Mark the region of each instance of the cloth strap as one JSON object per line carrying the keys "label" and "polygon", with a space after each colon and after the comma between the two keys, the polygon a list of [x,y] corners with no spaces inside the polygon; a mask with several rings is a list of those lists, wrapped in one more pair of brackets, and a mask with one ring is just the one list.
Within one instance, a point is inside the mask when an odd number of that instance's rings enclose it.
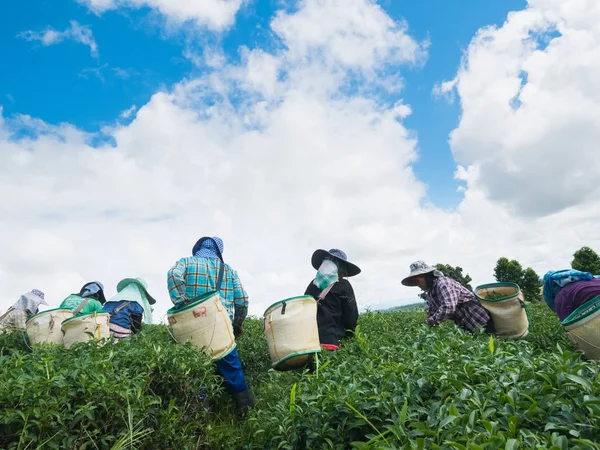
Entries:
{"label": "cloth strap", "polygon": [[320,301],[324,299],[336,283],[332,283],[322,291],[318,297],[318,301]]}
{"label": "cloth strap", "polygon": [[85,306],[90,300],[90,298],[86,298],[80,303],[78,307],[73,310],[73,315],[76,316]]}
{"label": "cloth strap", "polygon": [[223,278],[224,274],[224,263],[221,259],[220,264],[219,273],[217,282],[216,287],[216,291],[220,293]]}
{"label": "cloth strap", "polygon": [[110,314],[111,318],[114,315],[118,314],[119,312],[125,308],[129,307],[131,303],[131,301],[126,301],[120,305],[111,313]]}
{"label": "cloth strap", "polygon": [[0,317],[0,321],[2,321],[10,312],[14,310],[14,309],[15,308],[11,307],[1,316]]}

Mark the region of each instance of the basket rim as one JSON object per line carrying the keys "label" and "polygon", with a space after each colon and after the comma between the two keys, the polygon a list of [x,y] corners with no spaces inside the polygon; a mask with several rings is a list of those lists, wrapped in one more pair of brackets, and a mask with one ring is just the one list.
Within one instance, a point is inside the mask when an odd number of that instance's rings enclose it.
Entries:
{"label": "basket rim", "polygon": [[270,310],[276,306],[285,302],[288,302],[303,299],[310,299],[316,302],[316,300],[310,295],[304,295],[300,296],[296,296],[285,299],[279,301],[274,303],[267,308],[263,314],[264,318]]}
{"label": "basket rim", "polygon": [[110,318],[110,314],[106,312],[90,312],[92,313],[88,313],[79,315],[66,319],[61,323],[64,324],[75,319],[80,319],[84,318],[88,316],[109,316]]}
{"label": "basket rim", "polygon": [[211,291],[192,298],[190,301],[194,302],[180,309],[178,309],[174,306],[167,311],[167,314],[170,315],[182,312],[190,309],[195,307],[211,298],[215,295],[219,295],[219,291]]}
{"label": "basket rim", "polygon": [[275,363],[272,364],[272,368],[276,370],[279,366],[288,360],[295,357],[300,356],[311,354],[321,353],[322,349],[317,349],[319,350],[310,350],[299,352],[295,352],[279,360]]}
{"label": "basket rim", "polygon": [[586,318],[600,310],[600,294],[587,302],[580,306],[562,321],[562,326],[567,326],[572,325]]}
{"label": "basket rim", "polygon": [[36,314],[30,317],[26,322],[26,323],[39,316],[50,312],[63,311],[73,312],[71,311],[73,310],[66,308],[55,308],[47,310],[46,310],[39,312]]}
{"label": "basket rim", "polygon": [[[489,283],[481,285],[476,287],[474,291],[475,296],[481,301],[491,303],[495,303],[516,298],[520,294],[521,290],[519,285],[515,283],[507,282],[498,282],[496,283]],[[517,292],[508,296],[502,297],[495,299],[487,299],[479,296],[477,292],[480,290],[492,288],[493,287],[517,287]]]}

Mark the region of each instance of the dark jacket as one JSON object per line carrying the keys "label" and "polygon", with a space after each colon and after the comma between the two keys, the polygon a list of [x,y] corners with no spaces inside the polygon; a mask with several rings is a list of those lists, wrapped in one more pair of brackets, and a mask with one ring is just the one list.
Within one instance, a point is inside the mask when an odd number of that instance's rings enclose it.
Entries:
{"label": "dark jacket", "polygon": [[[343,338],[352,336],[357,324],[358,316],[358,310],[354,293],[351,285],[346,279],[342,279],[335,284],[323,300],[318,302],[317,319],[320,340],[321,344],[328,344],[339,345],[339,341]],[[322,290],[320,289],[311,282],[306,290],[305,295],[310,295],[317,300]]]}

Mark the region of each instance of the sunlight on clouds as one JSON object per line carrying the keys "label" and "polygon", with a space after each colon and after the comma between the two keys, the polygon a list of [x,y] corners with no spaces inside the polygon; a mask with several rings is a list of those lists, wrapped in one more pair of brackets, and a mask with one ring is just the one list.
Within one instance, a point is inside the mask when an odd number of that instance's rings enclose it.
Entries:
{"label": "sunlight on clouds", "polygon": [[85,5],[97,14],[101,14],[109,10],[120,8],[139,8],[148,7],[153,9],[164,15],[169,19],[178,22],[192,21],[201,26],[206,26],[215,30],[220,31],[230,27],[234,22],[237,13],[243,4],[243,0],[203,0],[199,1],[181,0],[76,0],[80,3]]}
{"label": "sunlight on clouds", "polygon": [[[470,47],[457,78],[456,92],[464,114],[451,142],[460,164],[455,176],[465,183],[464,200],[455,211],[445,211],[424,202],[428,188],[417,179],[411,167],[418,157],[416,136],[402,123],[412,109],[401,101],[393,104],[366,93],[389,75],[401,76],[403,67],[423,62],[425,45],[412,39],[405,24],[394,21],[371,0],[332,1],[305,0],[296,12],[282,11],[273,20],[272,29],[286,46],[272,50],[243,48],[240,64],[231,64],[210,50],[202,57],[219,61],[209,71],[158,93],[136,111],[125,111],[132,120],[105,128],[115,145],[91,146],[92,136],[69,125],[53,125],[25,116],[0,119],[0,194],[5,200],[0,208],[0,253],[11,256],[0,263],[2,308],[31,287],[44,289],[53,305],[88,280],[101,279],[111,296],[119,279],[133,275],[148,279],[150,292],[159,299],[154,319],[161,319],[169,305],[165,273],[178,258],[189,254],[194,241],[202,235],[220,235],[225,241],[224,259],[237,269],[250,295],[251,313],[259,314],[274,301],[302,293],[314,274],[309,260],[314,248],[340,247],[364,270],[353,282],[360,306],[385,306],[401,300],[416,300],[416,291],[399,284],[415,259],[461,265],[479,283],[491,280],[494,261],[504,254],[542,271],[567,265],[573,251],[582,245],[600,244],[596,234],[598,202],[587,204],[584,196],[570,200],[567,208],[547,216],[513,213],[514,206],[544,201],[554,195],[553,187],[571,183],[574,173],[554,151],[567,139],[582,145],[588,172],[581,181],[599,173],[586,148],[595,138],[592,128],[598,115],[570,114],[565,129],[557,119],[561,111],[574,109],[565,95],[548,88],[560,80],[570,92],[595,86],[587,77],[596,60],[585,66],[572,49],[594,52],[595,22],[574,4],[568,11],[550,0],[532,2],[531,10],[513,14],[502,28],[481,30]],[[509,173],[516,186],[501,190],[495,183],[507,176],[504,167],[519,169],[520,160],[530,174],[529,184],[540,183],[546,191],[520,184],[519,171]],[[563,34],[542,51],[527,35],[553,24]],[[515,112],[507,103],[520,89],[522,69],[531,74],[521,93],[522,108]],[[548,132],[556,145],[544,155],[540,131]],[[595,113],[593,95],[582,104]],[[545,108],[548,125],[535,114]],[[549,174],[554,178],[552,186],[543,178]],[[104,9],[117,4],[104,1]],[[512,115],[520,114],[523,126]],[[558,71],[557,57],[564,59]]]}

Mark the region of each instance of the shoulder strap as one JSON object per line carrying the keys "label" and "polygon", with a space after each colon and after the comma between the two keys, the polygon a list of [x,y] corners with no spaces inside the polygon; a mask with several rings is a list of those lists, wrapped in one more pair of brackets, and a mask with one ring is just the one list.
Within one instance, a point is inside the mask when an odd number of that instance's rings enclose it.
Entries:
{"label": "shoulder strap", "polygon": [[85,298],[79,305],[78,307],[73,310],[73,314],[74,316],[78,314],[90,300],[90,298]]}
{"label": "shoulder strap", "polygon": [[335,282],[331,284],[322,291],[318,297],[317,301],[320,301],[324,299],[325,298],[336,283],[337,282]]}
{"label": "shoulder strap", "polygon": [[113,312],[109,315],[112,316],[118,314],[119,312],[125,308],[129,307],[131,303],[131,301],[124,301],[124,303],[123,303],[113,310]]}
{"label": "shoulder strap", "polygon": [[2,321],[10,312],[14,310],[14,309],[15,308],[11,307],[1,316],[0,317],[0,321]]}
{"label": "shoulder strap", "polygon": [[219,292],[221,290],[221,286],[224,274],[224,267],[225,263],[221,260],[220,262],[220,266],[218,278],[216,287],[216,291]]}

